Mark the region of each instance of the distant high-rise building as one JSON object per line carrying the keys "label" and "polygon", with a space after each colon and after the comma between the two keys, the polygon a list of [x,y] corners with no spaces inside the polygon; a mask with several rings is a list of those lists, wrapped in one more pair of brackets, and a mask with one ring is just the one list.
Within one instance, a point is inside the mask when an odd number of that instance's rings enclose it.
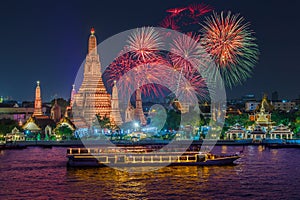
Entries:
{"label": "distant high-rise building", "polygon": [[42,108],[41,90],[40,87],[40,81],[37,81],[36,91],[35,92],[35,96],[34,111],[33,116],[41,116],[43,115]]}
{"label": "distant high-rise building", "polygon": [[110,94],[107,93],[106,89],[102,80],[101,67],[99,56],[97,52],[97,42],[94,29],[92,28],[88,43],[88,52],[84,66],[84,75],[82,83],[78,91],[74,96],[73,108],[72,109],[74,121],[76,127],[89,127],[95,119],[96,114],[102,117],[106,117],[110,118],[111,108],[111,99]]}
{"label": "distant high-rise building", "polygon": [[277,91],[273,91],[275,92],[272,92],[271,96],[271,100],[274,101],[278,101],[279,97],[279,95]]}
{"label": "distant high-rise building", "polygon": [[255,95],[253,94],[247,94],[243,96],[242,97],[242,103],[244,103],[250,101],[256,101]]}
{"label": "distant high-rise building", "polygon": [[281,100],[283,101],[278,101],[273,104],[275,110],[278,110],[287,112],[293,110],[296,106],[296,102],[294,101]]}

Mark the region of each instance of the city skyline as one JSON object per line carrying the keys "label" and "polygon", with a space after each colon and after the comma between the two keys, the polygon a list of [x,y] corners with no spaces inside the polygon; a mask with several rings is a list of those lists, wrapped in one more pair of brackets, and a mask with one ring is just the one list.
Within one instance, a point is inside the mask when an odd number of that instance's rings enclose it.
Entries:
{"label": "city skyline", "polygon": [[[3,5],[4,11],[0,14],[4,30],[1,34],[1,65],[0,96],[11,96],[17,100],[27,100],[32,101],[34,97],[34,87],[37,80],[41,81],[41,86],[43,94],[42,98],[47,102],[57,96],[68,99],[74,82],[76,73],[85,57],[87,47],[86,43],[90,27],[95,27],[97,36],[100,42],[121,31],[143,26],[156,26],[166,15],[166,9],[184,6],[197,1],[168,1],[164,3],[156,3],[152,1],[148,6],[142,6],[133,1],[120,3],[117,8],[113,3],[91,1],[90,5],[82,2],[57,2],[45,4],[40,4],[36,1],[28,1],[17,4],[9,2]],[[300,41],[295,34],[300,30],[294,10],[299,3],[295,1],[288,4],[261,2],[256,1],[240,2],[232,0],[226,3],[217,1],[201,1],[212,6],[218,13],[222,10],[230,10],[234,13],[240,13],[245,19],[251,23],[251,28],[255,33],[260,52],[259,61],[253,71],[252,77],[247,79],[243,84],[227,90],[227,98],[236,98],[248,93],[255,94],[258,99],[264,93],[268,93],[270,97],[272,91],[279,91],[279,98],[290,99],[298,98],[300,92],[298,85],[294,83],[299,73],[297,66],[297,47]],[[282,24],[281,28],[276,27],[276,24]],[[30,13],[26,12],[30,9],[34,10]],[[152,13],[157,13],[154,17]]]}

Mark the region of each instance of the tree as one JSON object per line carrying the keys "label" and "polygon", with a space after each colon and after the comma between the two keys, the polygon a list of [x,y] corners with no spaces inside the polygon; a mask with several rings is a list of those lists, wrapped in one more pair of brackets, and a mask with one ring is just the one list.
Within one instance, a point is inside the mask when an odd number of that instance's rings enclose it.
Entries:
{"label": "tree", "polygon": [[60,136],[61,136],[62,139],[70,139],[73,135],[73,131],[68,127],[70,126],[64,125],[60,126],[56,131],[56,134]]}
{"label": "tree", "polygon": [[167,119],[165,124],[165,128],[167,129],[178,130],[180,126],[181,118],[181,112],[179,111],[173,110],[175,109],[170,109],[167,114]]}
{"label": "tree", "polygon": [[18,127],[18,125],[16,121],[11,119],[0,119],[0,133],[4,135],[6,135],[6,134],[11,132],[14,127]]}
{"label": "tree", "polygon": [[296,117],[295,122],[294,121],[293,125],[294,126],[292,130],[296,135],[299,135],[300,131],[300,117],[298,117],[300,116]]}
{"label": "tree", "polygon": [[97,122],[101,129],[102,127],[102,129],[105,128],[110,129],[114,127],[112,125],[110,121],[110,120],[107,116],[101,117],[101,116],[97,114],[96,117],[97,121],[96,119],[96,123],[97,125]]}
{"label": "tree", "polygon": [[237,123],[245,127],[247,127],[253,124],[255,122],[250,121],[249,118],[248,114],[244,113],[240,115],[231,115],[233,114],[228,115],[226,119],[225,118],[225,122],[224,127],[227,127],[228,128],[236,124]]}

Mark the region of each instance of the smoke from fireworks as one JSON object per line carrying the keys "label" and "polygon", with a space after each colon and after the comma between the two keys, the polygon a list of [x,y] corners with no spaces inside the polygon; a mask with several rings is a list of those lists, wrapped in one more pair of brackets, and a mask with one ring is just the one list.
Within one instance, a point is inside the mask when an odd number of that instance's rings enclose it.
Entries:
{"label": "smoke from fireworks", "polygon": [[244,19],[238,15],[232,15],[229,11],[226,17],[222,11],[220,15],[215,13],[210,17],[206,18],[206,20],[203,25],[203,29],[201,31],[203,37],[202,42],[203,46],[216,62],[227,85],[231,87],[236,84],[240,83],[239,84],[251,75],[251,71],[257,61],[258,57],[258,50],[257,45],[253,36],[253,32],[249,28],[249,23],[244,23]]}

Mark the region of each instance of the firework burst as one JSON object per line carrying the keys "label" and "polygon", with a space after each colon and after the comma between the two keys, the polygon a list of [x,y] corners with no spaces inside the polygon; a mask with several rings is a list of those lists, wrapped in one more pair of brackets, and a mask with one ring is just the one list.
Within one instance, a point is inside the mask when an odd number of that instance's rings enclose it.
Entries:
{"label": "firework burst", "polygon": [[171,52],[170,57],[174,67],[177,71],[181,71],[182,70],[186,72],[191,72],[195,71],[195,68],[201,65],[203,52],[202,48],[199,42],[200,38],[200,36],[194,35],[182,35],[174,39],[171,45]]}
{"label": "firework burst", "polygon": [[161,65],[156,63],[151,63],[153,64],[142,64],[135,67],[130,70],[120,78],[118,85],[120,91],[124,91],[124,93],[122,92],[122,96],[125,97],[129,94],[133,93],[137,87],[140,87],[142,93],[147,96],[164,96],[164,91],[162,86],[165,86],[165,83],[170,83],[170,72],[171,70],[166,69],[162,66]]}
{"label": "firework burst", "polygon": [[201,16],[211,11],[212,11],[212,10],[211,6],[203,4],[192,4],[188,6],[188,10],[190,11],[191,17],[195,17],[193,18]]}
{"label": "firework burst", "polygon": [[192,102],[196,102],[200,100],[207,100],[208,96],[208,90],[205,79],[198,73],[196,72],[184,72],[182,77],[180,78],[181,80],[177,86],[176,90],[177,92],[176,96],[180,99],[184,99],[180,97],[184,97],[185,101],[192,103]]}
{"label": "firework burst", "polygon": [[178,15],[184,11],[188,9],[185,7],[181,8],[174,8],[166,10],[166,12],[171,13],[172,18],[173,17]]}
{"label": "firework burst", "polygon": [[249,23],[244,23],[244,19],[238,15],[232,15],[229,11],[226,17],[222,11],[220,15],[214,13],[211,17],[207,18],[203,25],[203,29],[201,31],[203,37],[202,40],[203,45],[206,50],[212,57],[215,61],[218,66],[225,81],[227,85],[231,87],[236,84],[240,83],[250,76],[252,69],[256,63],[258,59],[258,50],[257,45],[253,36],[253,32],[249,28]]}
{"label": "firework burst", "polygon": [[169,16],[165,17],[164,20],[158,25],[161,26],[163,28],[170,29],[178,31],[180,30],[180,28],[177,24],[173,17]]}
{"label": "firework burst", "polygon": [[132,53],[134,59],[146,62],[150,59],[151,59],[157,56],[157,52],[161,47],[162,46],[161,37],[159,33],[157,33],[153,27],[141,27],[143,28],[136,29],[129,37],[128,42],[127,40],[128,45],[124,48]]}
{"label": "firework burst", "polygon": [[144,95],[149,96],[155,96],[164,95],[162,88],[159,85],[151,84],[156,82],[160,79],[166,81],[169,76],[166,75],[166,71],[163,70],[159,71],[153,66],[158,65],[163,65],[168,62],[158,56],[147,60],[147,62],[140,60],[136,60],[132,59],[132,53],[128,52],[120,56],[112,63],[110,65],[105,71],[103,75],[104,78],[108,84],[108,85],[112,86],[114,81],[118,81],[122,80],[122,84],[119,86],[120,90],[126,93],[130,93],[134,91],[137,85],[141,86],[141,91]]}
{"label": "firework burst", "polygon": [[195,4],[197,3],[180,8],[174,8],[166,10],[166,11],[169,15],[160,23],[160,26],[166,28],[184,32],[191,30],[199,29],[199,21],[203,15],[207,13],[212,11],[212,7],[208,5],[202,4]]}

